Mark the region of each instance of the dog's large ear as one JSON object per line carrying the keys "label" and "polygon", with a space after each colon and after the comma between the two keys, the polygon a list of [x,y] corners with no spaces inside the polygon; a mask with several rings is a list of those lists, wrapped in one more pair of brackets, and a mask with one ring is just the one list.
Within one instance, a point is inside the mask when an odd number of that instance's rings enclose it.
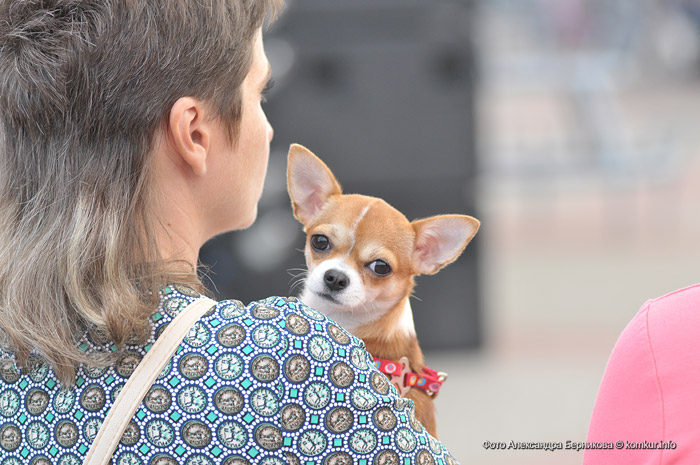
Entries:
{"label": "dog's large ear", "polygon": [[418,274],[434,274],[446,265],[454,261],[462,252],[474,236],[479,228],[480,222],[472,217],[464,215],[442,215],[415,221],[411,223],[416,234],[412,259],[413,271]]}
{"label": "dog's large ear", "polygon": [[303,224],[307,224],[319,211],[327,201],[328,197],[332,195],[337,195],[342,193],[341,187],[327,166],[309,150],[299,144],[292,144],[289,151],[287,175],[288,189],[295,217]]}

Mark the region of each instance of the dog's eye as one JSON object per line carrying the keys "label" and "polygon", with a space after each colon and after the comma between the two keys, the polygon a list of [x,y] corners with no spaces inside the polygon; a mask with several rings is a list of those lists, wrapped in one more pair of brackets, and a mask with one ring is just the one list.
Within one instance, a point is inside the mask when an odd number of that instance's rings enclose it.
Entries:
{"label": "dog's eye", "polygon": [[330,249],[330,242],[327,236],[323,235],[316,234],[311,237],[310,241],[311,245],[315,250],[320,251],[326,251]]}
{"label": "dog's eye", "polygon": [[382,260],[375,260],[368,265],[371,271],[378,275],[382,276],[387,275],[392,272],[391,266]]}

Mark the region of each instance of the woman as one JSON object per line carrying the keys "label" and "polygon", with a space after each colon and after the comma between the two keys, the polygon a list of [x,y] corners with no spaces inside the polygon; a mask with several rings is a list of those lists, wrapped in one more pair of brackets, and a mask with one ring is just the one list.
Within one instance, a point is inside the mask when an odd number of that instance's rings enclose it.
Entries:
{"label": "woman", "polygon": [[[137,1],[117,0],[2,0],[0,6],[0,324],[4,362],[0,370],[0,464],[80,464],[125,381],[167,324],[203,290],[195,272],[199,247],[216,233],[248,227],[255,218],[273,132],[260,105],[271,71],[263,49],[261,24],[280,10],[280,0]],[[137,410],[112,456],[115,464],[370,463],[455,463],[442,444],[428,435],[414,417],[412,404],[399,398],[386,379],[373,368],[360,342],[323,316],[293,299],[269,298],[244,307],[237,301],[223,301],[196,323]]]}

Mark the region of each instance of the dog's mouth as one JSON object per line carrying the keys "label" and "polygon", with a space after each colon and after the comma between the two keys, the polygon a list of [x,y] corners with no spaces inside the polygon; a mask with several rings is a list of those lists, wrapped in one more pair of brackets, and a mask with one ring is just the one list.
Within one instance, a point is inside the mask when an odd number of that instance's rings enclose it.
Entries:
{"label": "dog's mouth", "polygon": [[336,299],[334,295],[328,292],[320,292],[322,293],[317,293],[321,298],[337,305],[342,305],[342,303],[337,299]]}

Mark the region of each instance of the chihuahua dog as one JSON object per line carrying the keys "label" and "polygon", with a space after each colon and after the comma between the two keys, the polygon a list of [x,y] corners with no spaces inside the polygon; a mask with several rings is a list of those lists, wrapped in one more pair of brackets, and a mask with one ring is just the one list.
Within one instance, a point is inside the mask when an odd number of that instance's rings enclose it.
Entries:
{"label": "chihuahua dog", "polygon": [[342,194],[341,187],[328,167],[306,148],[295,144],[290,147],[288,159],[288,188],[295,217],[302,223],[307,237],[305,255],[308,272],[300,301],[325,314],[364,341],[380,370],[389,376],[402,395],[414,401],[417,418],[432,435],[437,436],[433,400],[445,376],[426,367],[416,335],[409,298],[414,288],[414,275],[434,274],[459,256],[476,233],[481,223],[473,217],[461,215],[443,215],[409,222],[405,216],[381,199],[364,195]]}

